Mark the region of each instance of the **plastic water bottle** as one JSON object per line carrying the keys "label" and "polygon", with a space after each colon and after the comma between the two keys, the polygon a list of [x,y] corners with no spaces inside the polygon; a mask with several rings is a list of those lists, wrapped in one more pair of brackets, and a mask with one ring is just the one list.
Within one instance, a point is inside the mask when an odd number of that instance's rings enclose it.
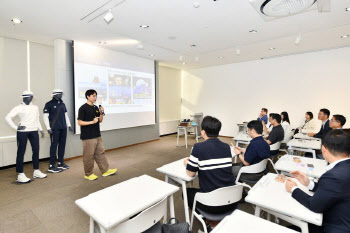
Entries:
{"label": "plastic water bottle", "polygon": [[287,155],[293,155],[293,150],[291,146],[289,146],[288,149],[287,153],[289,154]]}

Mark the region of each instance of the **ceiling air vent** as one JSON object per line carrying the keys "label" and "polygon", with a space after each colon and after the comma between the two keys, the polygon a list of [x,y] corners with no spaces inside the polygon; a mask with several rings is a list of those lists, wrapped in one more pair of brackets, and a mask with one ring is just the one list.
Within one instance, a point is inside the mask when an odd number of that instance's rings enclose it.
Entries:
{"label": "ceiling air vent", "polygon": [[261,6],[260,11],[261,9],[261,13],[265,14],[266,16],[275,17],[283,17],[300,13],[306,10],[312,6],[316,1],[317,0],[266,0]]}
{"label": "ceiling air vent", "polygon": [[294,15],[303,12],[311,10],[317,10],[315,2],[318,0],[249,0],[249,1],[263,19],[267,21],[278,18]]}

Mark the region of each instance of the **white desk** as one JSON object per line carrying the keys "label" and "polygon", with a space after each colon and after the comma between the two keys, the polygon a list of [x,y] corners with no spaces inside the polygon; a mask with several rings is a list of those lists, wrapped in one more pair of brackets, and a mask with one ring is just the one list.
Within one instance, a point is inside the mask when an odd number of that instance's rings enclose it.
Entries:
{"label": "white desk", "polygon": [[[186,150],[187,148],[187,137],[189,130],[189,129],[194,128],[195,128],[195,138],[198,144],[198,137],[199,139],[198,132],[198,125],[196,126],[192,126],[192,125],[190,126],[178,126],[177,129],[177,142],[176,146],[178,146],[179,140],[179,136],[184,134],[185,136],[185,140]],[[182,134],[181,131],[184,131]]]}
{"label": "white desk", "polygon": [[[285,183],[280,183],[275,180],[276,174],[269,173],[261,178],[255,186],[249,191],[248,196],[244,199],[248,202],[256,205],[255,216],[260,217],[260,210],[263,210],[271,214],[284,220],[300,227],[303,233],[308,232],[308,227],[307,223],[311,223],[316,225],[321,226],[322,224],[323,215],[311,211],[302,205],[293,198],[290,193],[287,192],[285,188]],[[307,188],[302,185],[296,180],[299,188],[311,195],[312,193],[307,190]]]}
{"label": "white desk", "polygon": [[316,158],[316,154],[315,150],[320,150],[321,148],[322,143],[321,140],[315,140],[297,139],[291,139],[287,144],[287,146],[291,146],[292,149],[295,150],[307,152],[309,152],[313,154],[313,158]]}
{"label": "white desk", "polygon": [[252,139],[248,134],[240,133],[235,137],[232,139],[236,142],[236,146],[238,146],[239,143],[243,144],[248,145]]}
{"label": "white desk", "polygon": [[254,216],[254,215],[249,214],[240,210],[235,210],[232,214],[224,218],[214,229],[211,233],[220,233],[233,232],[256,233],[298,233],[295,231],[287,228],[265,220]]}
{"label": "white desk", "polygon": [[297,135],[296,133],[293,137],[293,138],[300,139],[314,140],[321,141],[321,139],[313,137],[308,136],[307,134],[299,133]]}
{"label": "white desk", "polygon": [[90,216],[90,233],[94,233],[94,221],[98,224],[102,233],[110,232],[114,227],[133,216],[141,212],[147,208],[160,201],[166,197],[170,197],[170,213],[171,217],[175,217],[174,210],[173,194],[179,190],[179,188],[175,186],[154,178],[146,175],[142,175],[109,187],[96,192],[92,193],[85,197],[77,200],[75,202],[86,214]]}
{"label": "white desk", "polygon": [[174,162],[165,165],[156,169],[159,172],[165,174],[165,181],[169,183],[169,178],[170,178],[178,183],[182,185],[182,189],[184,202],[184,206],[186,222],[190,223],[190,222],[187,197],[186,182],[190,182],[192,187],[192,181],[197,178],[197,174],[195,177],[189,177],[186,172],[186,168],[184,165],[184,158]]}
{"label": "white desk", "polygon": [[[275,168],[280,171],[289,172],[296,170],[303,172],[309,176],[309,177],[313,177],[319,179],[326,171],[327,162],[324,160],[318,159],[308,158],[292,155],[284,155],[279,159],[275,165]],[[301,161],[301,163],[297,163],[293,161],[293,157],[298,157]],[[307,165],[307,164],[311,164],[315,167],[313,169],[309,169]]]}

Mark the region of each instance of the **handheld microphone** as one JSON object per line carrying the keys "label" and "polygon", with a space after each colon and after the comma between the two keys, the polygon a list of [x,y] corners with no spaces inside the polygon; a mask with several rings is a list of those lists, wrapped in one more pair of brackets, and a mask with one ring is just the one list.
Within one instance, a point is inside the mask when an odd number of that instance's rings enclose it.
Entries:
{"label": "handheld microphone", "polygon": [[[104,111],[102,111],[102,114],[105,115]],[[99,105],[99,108],[103,106]]]}

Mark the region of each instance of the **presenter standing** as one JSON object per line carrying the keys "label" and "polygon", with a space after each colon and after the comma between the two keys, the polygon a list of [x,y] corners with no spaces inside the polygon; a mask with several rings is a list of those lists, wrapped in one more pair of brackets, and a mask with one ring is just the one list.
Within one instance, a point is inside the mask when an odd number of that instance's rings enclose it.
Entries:
{"label": "presenter standing", "polygon": [[95,180],[99,177],[93,173],[94,165],[95,160],[101,172],[103,177],[105,177],[116,173],[117,169],[109,169],[109,165],[107,159],[105,155],[105,151],[102,140],[100,130],[100,124],[103,120],[103,107],[98,108],[95,104],[97,97],[97,92],[91,89],[86,91],[85,95],[87,102],[79,108],[78,115],[78,125],[81,126],[81,135],[80,137],[83,143],[83,160],[85,175],[85,179],[91,180]]}

